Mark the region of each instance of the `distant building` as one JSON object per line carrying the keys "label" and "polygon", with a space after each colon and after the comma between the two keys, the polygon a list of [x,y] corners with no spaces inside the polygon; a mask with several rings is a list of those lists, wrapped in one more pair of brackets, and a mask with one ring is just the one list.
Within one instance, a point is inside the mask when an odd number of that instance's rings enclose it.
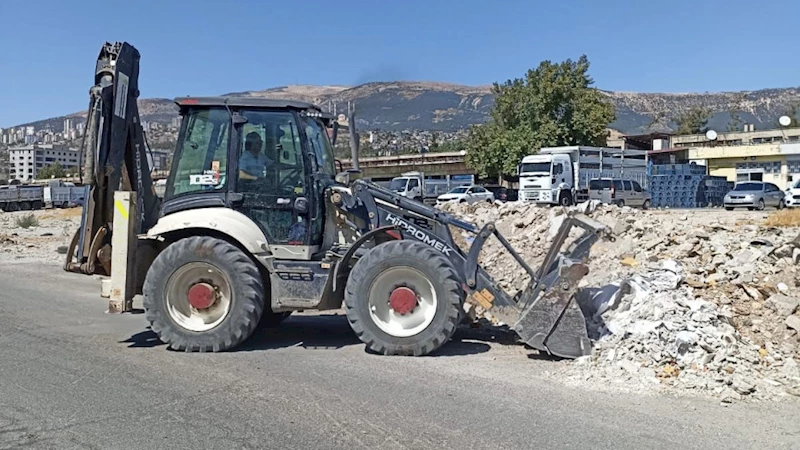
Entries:
{"label": "distant building", "polygon": [[35,179],[40,169],[57,162],[62,166],[67,173],[72,173],[76,172],[80,166],[80,152],[76,149],[71,149],[65,146],[53,144],[35,144],[9,148],[9,177],[23,181]]}
{"label": "distant building", "polygon": [[69,118],[65,118],[63,124],[63,131],[66,136],[69,132],[69,131],[73,129],[73,119]]}
{"label": "distant building", "polygon": [[169,167],[169,158],[170,154],[166,152],[158,151],[151,151],[147,153],[147,160],[151,171],[158,171],[167,170]]}
{"label": "distant building", "polygon": [[[670,142],[673,151],[681,150],[686,153],[689,161],[706,166],[709,175],[722,176],[733,182],[752,181],[762,181],[771,182],[785,189],[789,184],[800,180],[800,128],[783,128],[779,129],[735,132],[718,132],[711,140],[706,134],[672,136]],[[748,125],[744,125],[749,131],[753,128]]]}

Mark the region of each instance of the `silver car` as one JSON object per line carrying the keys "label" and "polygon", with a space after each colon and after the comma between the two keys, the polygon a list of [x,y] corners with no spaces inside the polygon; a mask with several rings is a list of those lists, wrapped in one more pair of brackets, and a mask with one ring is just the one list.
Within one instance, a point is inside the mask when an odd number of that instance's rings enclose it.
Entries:
{"label": "silver car", "polygon": [[733,210],[734,208],[745,207],[751,210],[762,210],[766,207],[774,207],[781,210],[785,205],[785,193],[776,185],[772,183],[752,181],[737,183],[732,191],[728,192],[724,198],[724,206],[726,210]]}

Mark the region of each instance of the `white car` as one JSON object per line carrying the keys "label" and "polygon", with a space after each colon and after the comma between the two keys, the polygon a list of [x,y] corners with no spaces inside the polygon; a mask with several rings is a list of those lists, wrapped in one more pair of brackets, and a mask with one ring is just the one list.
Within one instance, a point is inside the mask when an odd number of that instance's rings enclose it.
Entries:
{"label": "white car", "polygon": [[450,202],[467,203],[472,204],[479,202],[488,202],[493,203],[495,200],[494,194],[490,191],[480,186],[473,185],[471,186],[461,186],[453,189],[445,194],[441,195],[437,198],[437,204],[440,204]]}
{"label": "white car", "polygon": [[784,204],[787,207],[800,207],[800,179],[791,184],[785,191]]}

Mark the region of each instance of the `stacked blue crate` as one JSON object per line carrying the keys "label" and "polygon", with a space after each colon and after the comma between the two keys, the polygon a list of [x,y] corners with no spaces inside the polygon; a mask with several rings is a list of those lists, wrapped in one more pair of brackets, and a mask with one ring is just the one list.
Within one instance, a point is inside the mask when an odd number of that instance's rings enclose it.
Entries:
{"label": "stacked blue crate", "polygon": [[653,166],[649,183],[650,191],[652,198],[652,206],[658,208],[693,208],[709,206],[718,206],[722,204],[722,199],[728,190],[726,178],[706,175],[706,166],[694,164],[665,164]]}

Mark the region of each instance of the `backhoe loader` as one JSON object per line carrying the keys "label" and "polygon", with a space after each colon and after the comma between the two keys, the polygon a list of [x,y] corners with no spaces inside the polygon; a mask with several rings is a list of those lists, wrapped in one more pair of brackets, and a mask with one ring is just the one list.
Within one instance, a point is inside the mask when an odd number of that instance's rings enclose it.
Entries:
{"label": "backhoe loader", "polygon": [[[85,204],[81,224],[69,248],[64,270],[81,273],[110,275],[113,264],[133,264],[134,294],[142,294],[145,316],[160,339],[174,349],[189,351],[223,351],[235,349],[261,326],[275,326],[295,311],[344,309],[351,328],[370,351],[387,355],[427,355],[445,345],[465,316],[465,303],[475,304],[509,325],[525,343],[541,351],[570,359],[591,353],[584,317],[574,298],[578,282],[588,271],[584,261],[595,240],[610,236],[607,227],[580,214],[567,213],[542,266],[534,271],[491,223],[479,228],[437,209],[408,199],[363,178],[358,170],[336,171],[332,147],[340,131],[337,120],[314,104],[298,101],[226,96],[175,98],[182,121],[163,199],[154,194],[137,106],[140,54],[130,43],[105,43],[98,58],[90,98],[85,173],[91,190]],[[515,297],[506,294],[478,263],[482,247],[489,238],[496,238],[532,278],[527,288]],[[133,230],[129,262],[114,257],[115,217],[126,217]],[[134,192],[137,200],[131,217],[115,214],[115,192]],[[475,239],[468,250],[457,247],[450,228],[471,232]],[[562,252],[571,229],[578,226],[584,233]],[[355,133],[355,120],[348,123],[349,133]]]}

